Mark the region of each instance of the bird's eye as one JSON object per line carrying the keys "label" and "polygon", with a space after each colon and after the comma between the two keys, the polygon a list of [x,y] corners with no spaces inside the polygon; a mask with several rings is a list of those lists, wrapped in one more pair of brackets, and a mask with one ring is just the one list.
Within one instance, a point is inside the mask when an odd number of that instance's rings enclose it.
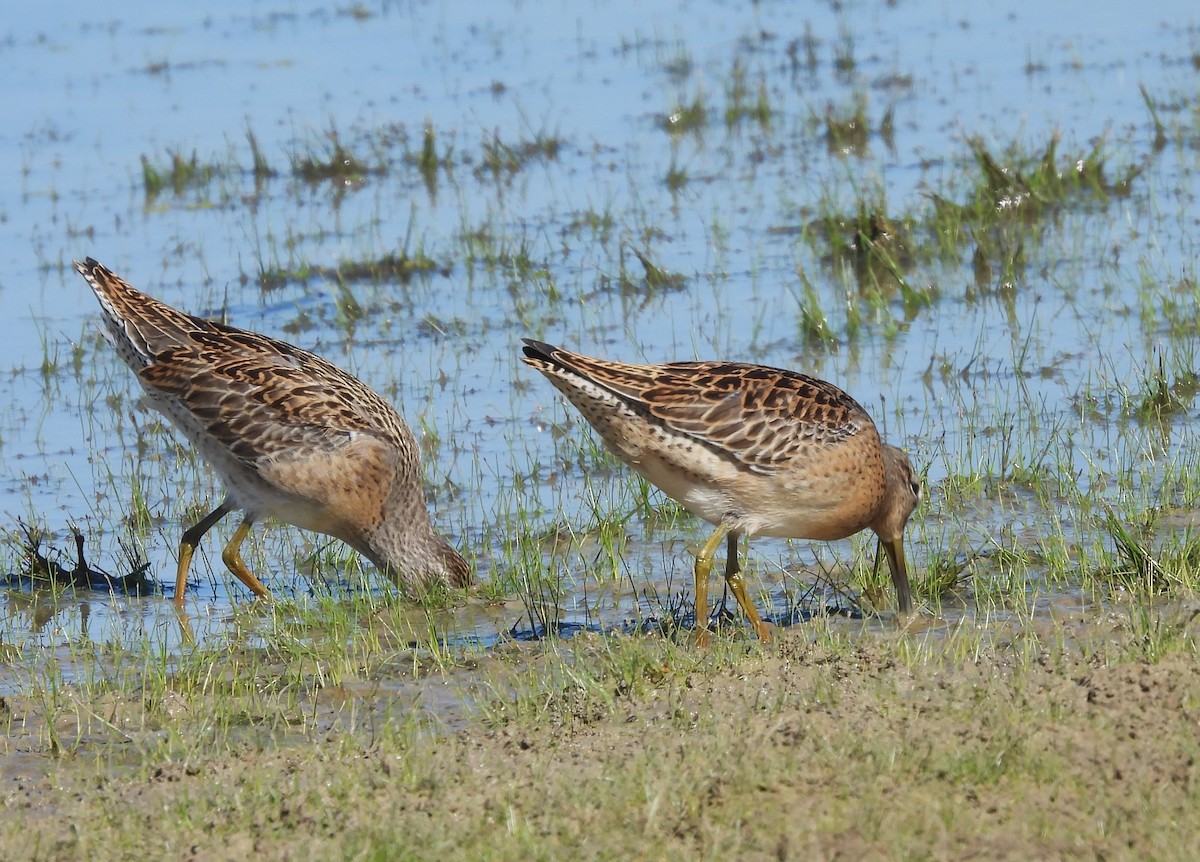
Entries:
{"label": "bird's eye", "polygon": [[922,485],[919,481],[913,480],[910,485],[910,488],[915,497],[919,500],[921,500],[923,495],[923,489]]}

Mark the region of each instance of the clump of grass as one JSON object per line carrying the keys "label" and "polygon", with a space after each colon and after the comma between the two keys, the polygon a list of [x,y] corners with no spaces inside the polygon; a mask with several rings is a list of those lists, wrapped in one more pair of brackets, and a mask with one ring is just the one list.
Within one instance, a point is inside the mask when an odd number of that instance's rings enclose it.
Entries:
{"label": "clump of grass", "polygon": [[[578,544],[573,530],[566,524],[555,522],[541,530],[505,530],[496,537],[498,562],[489,588],[497,595],[515,595],[523,611],[523,620],[528,620],[528,628],[523,627],[521,619],[514,622],[510,635],[521,634],[522,639],[537,639],[556,636],[563,632],[564,619],[563,600],[568,594],[566,572],[572,565],[566,558]],[[511,517],[523,524],[531,524],[541,516],[533,500],[519,493],[512,501],[514,508]]]}
{"label": "clump of grass", "polygon": [[1185,412],[1190,408],[1200,387],[1200,377],[1192,367],[1176,367],[1173,379],[1167,371],[1163,355],[1159,353],[1157,367],[1150,373],[1144,376],[1142,394],[1133,404],[1133,412],[1139,419],[1160,421],[1168,415]]}
{"label": "clump of grass", "polygon": [[687,169],[680,167],[673,161],[666,174],[664,182],[670,192],[676,194],[684,188],[689,182],[689,175]]}
{"label": "clump of grass", "polygon": [[466,250],[466,265],[470,273],[478,265],[490,272],[500,274],[514,303],[514,311],[521,320],[528,320],[527,316],[545,307],[543,303],[557,303],[562,297],[548,262],[537,254],[534,243],[526,236],[515,237],[505,234],[498,238],[490,224],[464,233],[461,238]]}
{"label": "clump of grass", "polygon": [[336,12],[339,16],[348,17],[360,22],[368,20],[373,16],[372,11],[364,5],[360,3],[355,3],[348,6],[338,7]]}
{"label": "clump of grass", "polygon": [[482,162],[476,169],[476,175],[481,176],[489,173],[496,179],[510,177],[524,169],[528,164],[536,160],[545,161],[553,161],[557,159],[562,143],[558,137],[540,133],[531,140],[520,140],[514,146],[502,142],[497,134],[484,141]]}
{"label": "clump of grass", "polygon": [[1139,89],[1151,118],[1155,132],[1152,147],[1156,153],[1164,149],[1168,141],[1164,126],[1158,114],[1157,105],[1150,95],[1144,84],[1139,84]]}
{"label": "clump of grass", "polygon": [[357,325],[367,314],[367,310],[353,293],[349,289],[348,284],[344,281],[338,281],[336,291],[335,302],[337,326],[343,332],[351,334],[355,331]]}
{"label": "clump of grass", "polygon": [[49,340],[44,331],[39,327],[39,339],[42,351],[42,358],[39,368],[44,387],[48,390],[56,387],[60,370],[59,345]]}
{"label": "clump of grass", "polygon": [[1050,211],[1066,206],[1074,198],[1090,196],[1104,202],[1110,196],[1128,195],[1132,181],[1143,171],[1141,167],[1128,168],[1115,182],[1107,178],[1102,143],[1098,142],[1088,154],[1068,159],[1066,167],[1060,166],[1058,158],[1058,139],[1055,135],[1048,142],[1040,157],[1033,158],[1014,148],[1002,157],[993,153],[979,137],[970,138],[968,144],[979,170],[978,181],[963,207],[967,221],[980,227],[999,221],[1022,219],[1028,222],[1035,221]]}
{"label": "clump of grass", "polygon": [[344,258],[333,266],[310,265],[302,260],[288,264],[260,265],[257,281],[262,290],[272,290],[291,283],[303,284],[314,278],[324,279],[341,285],[364,282],[408,284],[414,277],[438,274],[448,276],[453,270],[453,262],[436,260],[424,250],[419,241],[413,249],[412,223],[399,248],[374,257]]}
{"label": "clump of grass", "polygon": [[862,208],[846,226],[853,229],[848,249],[852,254],[857,267],[862,271],[881,264],[894,273],[912,266],[914,259],[911,249],[910,227],[903,222],[891,219],[883,210]]}
{"label": "clump of grass", "polygon": [[276,290],[292,283],[306,283],[313,275],[311,268],[306,264],[301,263],[294,266],[270,265],[272,266],[260,265],[257,280],[260,289],[264,291]]}
{"label": "clump of grass", "polygon": [[[535,558],[518,570],[516,591],[530,626],[530,635],[536,639],[558,636],[564,625],[562,603],[566,593],[560,567],[552,563],[548,565],[539,558]],[[519,623],[515,623],[511,632],[516,632]]]}
{"label": "clump of grass", "polygon": [[647,255],[636,249],[631,250],[642,266],[644,274],[640,281],[632,280],[625,276],[622,277],[622,287],[644,289],[646,293],[651,294],[661,291],[681,290],[686,284],[686,278],[681,274],[665,270],[655,265]]}
{"label": "clump of grass", "polygon": [[856,69],[854,33],[843,23],[839,28],[838,40],[833,48],[834,54],[833,66],[838,75],[845,77],[849,76]]}
{"label": "clump of grass", "polygon": [[1102,142],[1095,145],[1088,153],[1062,161],[1058,156],[1058,138],[1052,136],[1040,154],[1032,154],[1013,145],[1006,153],[993,153],[979,137],[968,140],[975,168],[967,193],[956,202],[936,193],[929,195],[933,208],[923,220],[923,227],[933,240],[927,245],[949,260],[957,260],[964,245],[975,244],[972,260],[976,286],[982,291],[994,287],[1001,291],[1014,289],[1026,264],[1026,244],[1038,239],[1054,215],[1066,209],[1091,203],[1102,207],[1110,198],[1128,195],[1143,166],[1126,168],[1116,180],[1108,179]]}
{"label": "clump of grass", "polygon": [[831,267],[852,266],[860,291],[868,289],[876,294],[873,301],[881,305],[888,297],[899,293],[906,307],[914,309],[929,306],[938,294],[934,286],[917,287],[909,282],[907,274],[917,263],[913,238],[915,217],[894,218],[887,215],[885,203],[881,200],[873,202],[863,199],[855,212],[849,215],[838,213],[823,202],[820,216],[809,224],[805,236],[820,250],[822,261]]}
{"label": "clump of grass", "polygon": [[[977,233],[976,246],[972,255],[972,270],[975,289],[982,293],[993,292],[1002,295],[1009,296],[1021,282],[1028,264],[1024,234],[1020,231],[994,230]],[[967,296],[972,297],[974,292],[969,292]]]}
{"label": "clump of grass", "polygon": [[315,183],[332,180],[347,183],[359,182],[370,175],[381,175],[387,171],[383,164],[370,165],[343,143],[336,129],[330,129],[318,143],[308,145],[306,149],[290,157],[292,175],[306,182]]}
{"label": "clump of grass", "polygon": [[729,128],[735,127],[744,119],[751,119],[764,127],[768,127],[773,116],[765,80],[761,81],[753,98],[748,84],[746,70],[740,59],[735,59],[726,91],[725,125]]}
{"label": "clump of grass", "polygon": [[[201,161],[195,151],[188,157],[182,151],[167,149],[165,164],[154,160],[144,154],[140,157],[143,189],[148,200],[152,200],[168,189],[177,197],[191,190],[202,189],[215,180],[246,173],[232,153],[225,162]],[[250,149],[251,163],[248,171],[257,184],[278,174],[271,166],[253,131],[247,128],[246,137]]]}
{"label": "clump of grass", "polygon": [[886,147],[891,151],[895,151],[895,105],[888,107],[880,121],[878,132]]}
{"label": "clump of grass", "polygon": [[695,67],[695,63],[691,55],[684,46],[680,45],[676,54],[663,63],[662,67],[667,76],[677,83],[682,83],[691,75]]}
{"label": "clump of grass", "polygon": [[804,343],[830,347],[837,343],[837,337],[821,305],[821,295],[809,279],[801,274],[802,288],[797,297],[798,312],[797,316],[799,335]]}
{"label": "clump of grass", "polygon": [[1156,549],[1150,544],[1154,533],[1154,516],[1149,514],[1140,524],[1131,524],[1110,510],[1104,514],[1101,526],[1111,541],[1118,561],[1102,573],[1112,582],[1139,595],[1147,596],[1178,588],[1193,589],[1196,583],[1196,573],[1200,568],[1200,540],[1187,533],[1169,539]]}
{"label": "clump of grass", "polygon": [[422,145],[420,153],[416,156],[416,163],[428,190],[432,194],[436,193],[438,171],[444,161],[437,153],[436,133],[432,121],[427,121],[422,132]]}
{"label": "clump of grass", "polygon": [[[1012,605],[1024,590],[1030,567],[1044,561],[1044,555],[1018,543],[1008,544],[1006,540],[1004,545],[997,543],[983,548],[965,552],[940,551],[928,555],[921,569],[913,574],[918,582],[913,588],[937,601],[943,601],[972,591],[977,603],[984,592],[993,593],[1002,603]],[[976,584],[973,589],[968,583],[976,579]],[[992,537],[993,542],[998,542],[997,537]]]}
{"label": "clump of grass", "polygon": [[611,210],[599,211],[595,209],[590,209],[572,214],[563,230],[565,235],[586,236],[601,245],[606,245],[612,237],[616,222]]}
{"label": "clump of grass", "polygon": [[141,159],[143,186],[147,198],[152,200],[169,187],[177,197],[189,189],[202,188],[215,178],[223,175],[228,172],[225,166],[213,163],[201,162],[194,151],[189,158],[180,152],[167,150],[168,163],[164,165],[151,162],[150,158],[143,154]]}
{"label": "clump of grass", "polygon": [[277,172],[272,168],[259,144],[256,136],[252,130],[247,129],[246,134],[252,157],[252,175],[257,182],[277,176]]}
{"label": "clump of grass", "polygon": [[789,42],[786,51],[789,64],[789,69],[793,77],[805,70],[810,76],[815,73],[819,65],[818,53],[819,41],[813,31],[811,22],[806,20],[803,35]]}
{"label": "clump of grass", "polygon": [[259,269],[258,282],[261,289],[270,291],[291,283],[303,284],[315,278],[324,279],[342,284],[367,282],[372,283],[396,282],[407,285],[414,277],[434,275],[449,276],[453,270],[453,263],[438,261],[421,250],[410,253],[406,250],[399,250],[371,258],[341,260],[334,266],[315,266],[303,263],[287,267],[278,266]]}
{"label": "clump of grass", "polygon": [[858,93],[849,109],[836,109],[832,103],[827,104],[822,119],[825,129],[825,139],[829,153],[838,155],[865,154],[867,149],[871,130],[867,110],[865,97]]}
{"label": "clump of grass", "polygon": [[697,93],[690,103],[679,103],[659,119],[659,126],[671,134],[677,136],[681,136],[685,134],[702,132],[708,121],[708,112],[702,93]]}
{"label": "clump of grass", "polygon": [[379,282],[396,281],[405,285],[416,276],[437,274],[447,278],[453,270],[453,263],[437,261],[422,250],[411,253],[407,251],[392,252],[373,259],[340,261],[336,267],[318,271],[324,276],[333,277],[344,282]]}

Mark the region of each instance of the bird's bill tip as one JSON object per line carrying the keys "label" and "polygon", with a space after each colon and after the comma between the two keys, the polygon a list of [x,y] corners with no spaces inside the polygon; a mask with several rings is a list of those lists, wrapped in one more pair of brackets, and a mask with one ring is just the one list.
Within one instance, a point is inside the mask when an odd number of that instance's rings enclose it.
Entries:
{"label": "bird's bill tip", "polygon": [[893,581],[897,594],[898,608],[901,613],[910,613],[912,609],[912,603],[911,590],[907,573],[902,537],[894,540],[882,540],[881,543],[887,555]]}

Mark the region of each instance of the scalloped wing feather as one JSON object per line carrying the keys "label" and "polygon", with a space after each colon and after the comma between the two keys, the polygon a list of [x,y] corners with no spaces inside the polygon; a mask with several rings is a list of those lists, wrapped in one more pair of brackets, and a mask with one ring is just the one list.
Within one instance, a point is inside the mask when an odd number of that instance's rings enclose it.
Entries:
{"label": "scalloped wing feather", "polygon": [[[278,456],[288,451],[316,446],[339,448],[349,444],[352,433],[361,432],[396,438],[402,435],[398,417],[381,428],[377,418],[395,416],[393,409],[367,388],[341,372],[311,369],[263,351],[257,356],[192,345],[171,348],[138,373],[147,390],[173,398],[203,429],[211,441],[219,444],[245,463]],[[364,401],[373,402],[374,411],[361,409]]]}
{"label": "scalloped wing feather", "polygon": [[368,387],[319,356],[279,340],[186,314],[137,290],[92,258],[75,266],[92,288],[103,310],[108,337],[167,415],[177,422],[197,425],[206,434],[206,444],[218,444],[249,466],[262,459],[276,457],[295,449],[314,446],[344,448],[356,432],[373,434],[404,447],[416,447],[411,434],[392,406]]}
{"label": "scalloped wing feather", "polygon": [[772,472],[796,458],[814,459],[822,448],[834,446],[868,429],[875,433],[874,424],[860,405],[840,388],[821,380],[787,370],[749,364],[709,361],[640,365],[604,361],[532,341],[531,348],[543,355],[530,357],[544,365],[556,366],[587,378],[606,389],[634,409],[658,419],[666,426],[758,472]]}

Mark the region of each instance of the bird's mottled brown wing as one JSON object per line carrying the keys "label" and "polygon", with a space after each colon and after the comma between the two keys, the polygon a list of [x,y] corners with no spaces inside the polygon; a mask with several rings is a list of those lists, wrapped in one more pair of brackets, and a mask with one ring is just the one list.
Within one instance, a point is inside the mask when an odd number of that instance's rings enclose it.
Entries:
{"label": "bird's mottled brown wing", "polygon": [[659,419],[665,426],[706,445],[757,471],[770,472],[802,453],[807,458],[860,433],[877,433],[869,416],[855,400],[833,384],[788,370],[748,364],[706,361],[647,365],[633,365],[587,357],[537,342],[527,342],[527,357],[533,349],[537,361],[586,377],[634,409]]}
{"label": "bird's mottled brown wing", "polygon": [[247,462],[320,446],[343,447],[355,431],[389,437],[400,433],[393,409],[367,387],[342,372],[332,375],[326,369],[318,377],[313,370],[276,356],[242,354],[230,351],[227,344],[217,348],[194,346],[172,348],[138,373],[148,391],[173,398],[206,433],[210,441],[221,444],[237,458]]}
{"label": "bird's mottled brown wing", "polygon": [[122,358],[133,368],[150,394],[157,397],[173,420],[185,425],[193,423],[204,431],[210,443],[218,443],[236,457],[249,463],[307,446],[344,446],[354,432],[372,433],[398,442],[411,435],[392,407],[367,386],[320,357],[280,340],[184,314],[133,288],[93,259],[75,265],[99,298],[110,337]]}

